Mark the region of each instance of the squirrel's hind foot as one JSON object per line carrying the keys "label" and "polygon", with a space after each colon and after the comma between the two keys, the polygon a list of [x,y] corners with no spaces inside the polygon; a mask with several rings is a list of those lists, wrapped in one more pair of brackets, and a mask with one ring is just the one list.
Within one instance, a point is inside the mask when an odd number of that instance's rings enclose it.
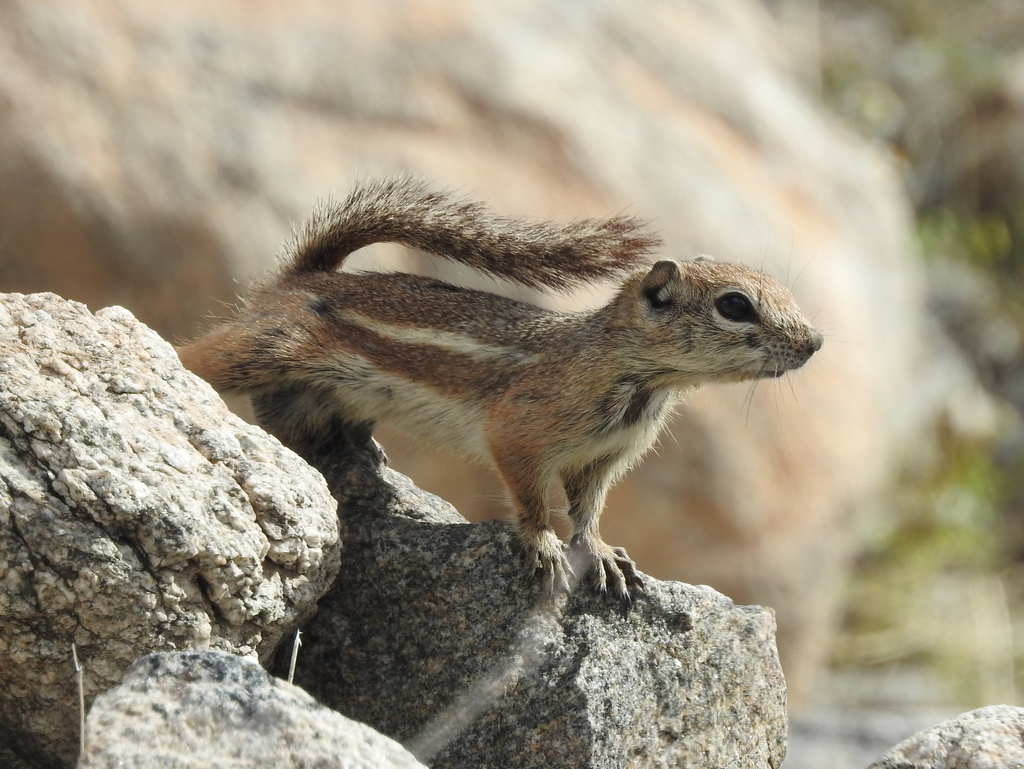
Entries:
{"label": "squirrel's hind foot", "polygon": [[366,447],[367,449],[378,465],[386,466],[390,466],[390,461],[382,445],[374,438],[370,437]]}

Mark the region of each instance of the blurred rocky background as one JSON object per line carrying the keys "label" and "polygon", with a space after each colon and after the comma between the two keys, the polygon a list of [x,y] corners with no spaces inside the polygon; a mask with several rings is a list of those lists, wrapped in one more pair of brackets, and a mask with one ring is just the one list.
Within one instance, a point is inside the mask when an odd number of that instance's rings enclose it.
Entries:
{"label": "blurred rocky background", "polygon": [[[173,341],[194,333],[266,269],[318,197],[342,194],[360,176],[408,170],[487,201],[503,213],[561,219],[628,211],[650,219],[675,259],[702,252],[762,267],[788,284],[829,341],[807,370],[777,382],[712,388],[687,400],[657,451],[616,488],[601,525],[653,576],[709,584],[740,601],[776,608],[780,649],[796,713],[792,767],[831,738],[852,744],[889,729],[861,766],[916,729],[968,706],[1016,702],[1015,661],[1021,657],[1024,536],[1023,434],[1018,413],[1024,406],[1021,276],[1024,262],[1024,10],[1018,1],[614,0],[583,4],[562,0],[393,0],[134,3],[114,0],[0,0],[0,291],[53,291],[97,308],[120,303]],[[494,477],[418,451],[391,434],[382,437],[394,465],[474,518],[503,515],[502,492]],[[472,283],[445,264],[375,247],[362,264],[403,265]],[[590,306],[607,294],[598,290],[558,300],[567,306]],[[553,299],[502,287],[538,303]]]}
{"label": "blurred rocky background", "polygon": [[930,321],[940,329],[941,359],[966,363],[975,385],[946,401],[947,407],[891,467],[890,492],[882,496],[877,515],[866,516],[827,675],[818,682],[816,702],[841,707],[843,715],[824,706],[796,726],[794,738],[809,756],[824,746],[823,734],[846,735],[849,754],[831,754],[831,766],[857,766],[875,747],[865,748],[902,717],[922,724],[930,707],[950,712],[961,707],[1019,702],[1024,641],[1024,434],[1024,281],[1024,4],[1010,0],[903,2],[892,0],[778,0],[770,7],[780,22],[793,65],[804,86],[852,130],[890,155],[914,210],[916,242],[921,253]]}

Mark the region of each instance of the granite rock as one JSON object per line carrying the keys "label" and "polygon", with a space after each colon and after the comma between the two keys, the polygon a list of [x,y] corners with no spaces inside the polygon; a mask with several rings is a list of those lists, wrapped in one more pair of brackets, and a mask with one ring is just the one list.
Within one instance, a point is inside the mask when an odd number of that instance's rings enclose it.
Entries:
{"label": "granite rock", "polygon": [[[722,767],[745,769],[779,766],[786,752],[786,691],[774,641],[774,616],[770,609],[739,606],[710,588],[650,580],[628,610],[583,579],[570,598],[546,599],[509,522],[464,523],[449,506],[412,486],[407,479],[386,469],[379,476],[364,457],[321,466],[339,500],[346,548],[343,572],[305,630],[295,681],[324,703],[403,742],[422,761],[433,767]],[[283,674],[288,656],[281,648],[277,670]]]}
{"label": "granite rock", "polygon": [[207,385],[182,368],[172,348],[121,307],[90,313],[85,306],[50,295],[0,295],[0,660],[0,735],[14,752],[46,766],[69,765],[77,753],[78,700],[72,670],[72,643],[83,665],[87,701],[120,680],[128,665],[149,651],[210,648],[269,657],[282,637],[310,615],[339,568],[340,544],[335,504],[321,476],[273,438],[233,416]]}
{"label": "granite rock", "polygon": [[1011,769],[1024,767],[1024,709],[1005,705],[997,705],[971,711],[914,735],[895,746],[868,768],[870,769]]}
{"label": "granite rock", "polygon": [[77,767],[83,769],[425,769],[404,747],[366,726],[325,708],[299,688],[269,676],[254,660],[222,652],[194,652],[156,653],[142,658],[129,669],[121,684],[97,697],[86,722],[86,750]]}

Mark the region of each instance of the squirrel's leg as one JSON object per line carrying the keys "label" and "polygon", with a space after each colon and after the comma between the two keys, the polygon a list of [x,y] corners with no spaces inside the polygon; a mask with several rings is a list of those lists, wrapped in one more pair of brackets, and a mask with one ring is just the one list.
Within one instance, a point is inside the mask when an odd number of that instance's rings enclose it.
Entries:
{"label": "squirrel's leg", "polygon": [[561,592],[570,592],[572,571],[563,544],[551,526],[547,504],[548,489],[551,483],[543,469],[531,460],[524,461],[522,455],[514,455],[507,447],[494,453],[495,463],[509,490],[516,511],[519,536],[537,569],[542,572],[546,591],[550,594]]}
{"label": "squirrel's leg", "polygon": [[571,543],[573,551],[586,559],[585,571],[593,565],[598,588],[603,592],[609,591],[625,603],[630,603],[630,588],[642,588],[643,580],[636,570],[635,564],[623,548],[613,548],[605,543],[599,533],[599,519],[618,464],[618,457],[603,457],[581,468],[562,471],[562,481],[569,503],[569,514],[574,527]]}
{"label": "squirrel's leg", "polygon": [[354,449],[368,451],[378,464],[387,464],[387,457],[379,443],[372,437],[373,423],[347,419],[337,411],[329,390],[308,386],[298,386],[256,394],[251,399],[257,421],[286,445],[308,460],[344,453]]}

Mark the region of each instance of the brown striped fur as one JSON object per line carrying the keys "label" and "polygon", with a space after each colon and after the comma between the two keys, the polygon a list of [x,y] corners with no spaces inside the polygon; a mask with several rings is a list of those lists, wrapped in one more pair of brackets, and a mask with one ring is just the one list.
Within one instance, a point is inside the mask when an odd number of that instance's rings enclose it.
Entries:
{"label": "brown striped fur", "polygon": [[[654,242],[630,218],[579,222],[563,227],[504,218],[408,179],[393,179],[358,187],[343,204],[316,214],[277,277],[254,291],[237,317],[178,350],[184,364],[219,389],[251,394],[260,423],[308,458],[346,446],[372,446],[371,432],[377,422],[392,422],[420,441],[495,467],[508,485],[522,538],[553,587],[567,587],[571,568],[549,521],[548,496],[553,484],[561,483],[569,498],[573,549],[594,570],[599,586],[628,601],[630,588],[643,584],[628,555],[603,543],[597,525],[609,486],[653,444],[677,395],[709,382],[773,377],[800,366],[821,346],[822,336],[803,319],[789,292],[772,278],[749,268],[701,258],[688,262],[662,261],[647,269],[638,264]],[[563,313],[409,274],[350,274],[334,271],[352,250],[378,240],[395,240],[528,285],[556,288],[627,272],[616,295],[607,305],[588,312]]]}

